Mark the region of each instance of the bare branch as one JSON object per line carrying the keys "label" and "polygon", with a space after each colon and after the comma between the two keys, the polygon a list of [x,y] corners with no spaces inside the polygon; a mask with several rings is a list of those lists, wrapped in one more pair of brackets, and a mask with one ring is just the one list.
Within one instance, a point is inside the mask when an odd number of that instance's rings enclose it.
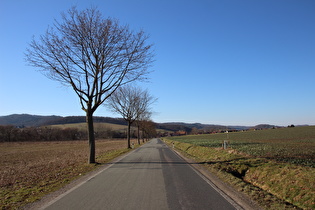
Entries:
{"label": "bare branch", "polygon": [[118,21],[109,18],[103,19],[99,11],[93,8],[79,11],[75,7],[62,15],[62,22],[56,22],[54,26],[49,28],[46,32],[38,41],[34,39],[27,50],[26,59],[30,65],[37,67],[49,78],[58,81],[67,86],[71,86],[84,103],[89,102],[91,110],[95,110],[102,103],[121,85],[129,83],[138,80],[143,80],[149,72],[148,68],[153,61],[152,45],[146,43],[148,38],[143,31],[137,33],[131,32],[127,26],[120,26]]}
{"label": "bare branch", "polygon": [[116,92],[115,92],[110,96],[106,105],[109,108],[114,112],[119,113],[125,120],[129,120],[133,122],[139,118],[141,116],[150,113],[150,105],[156,101],[154,97],[149,94],[147,90],[141,90],[140,88],[133,86],[128,85],[124,85],[124,86],[118,88]]}

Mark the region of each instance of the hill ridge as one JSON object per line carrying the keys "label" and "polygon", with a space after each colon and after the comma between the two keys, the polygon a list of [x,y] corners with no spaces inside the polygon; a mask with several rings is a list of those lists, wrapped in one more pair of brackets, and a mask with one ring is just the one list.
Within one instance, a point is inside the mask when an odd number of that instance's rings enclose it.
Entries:
{"label": "hill ridge", "polygon": [[[66,116],[66,117],[54,115],[42,116],[44,115],[19,114],[13,114],[5,116],[0,116],[0,125],[12,125],[18,127],[29,127],[33,126],[36,127],[48,125],[68,124],[73,123],[82,123],[86,122],[85,116]],[[193,123],[175,122],[168,122],[164,123],[155,123],[157,129],[162,129],[170,131],[177,131],[181,130],[190,133],[194,129],[210,131],[213,130],[237,130],[258,129],[264,129],[276,127],[280,127],[273,125],[265,124],[261,124],[254,126],[231,126],[212,124]],[[94,122],[104,123],[108,123],[122,125],[127,125],[126,121],[122,118],[118,118],[106,117],[94,116]]]}
{"label": "hill ridge", "polygon": [[[1,116],[0,117],[0,125],[12,125],[18,127],[28,127],[32,126],[36,127],[48,125],[68,124],[71,123],[81,123],[86,122],[86,120],[85,116],[67,116],[65,117],[53,115],[45,116],[40,115],[22,114],[11,114],[13,115]],[[110,123],[114,124],[127,125],[126,124],[125,120],[121,118],[101,117],[95,116],[94,118],[94,122],[99,122]]]}

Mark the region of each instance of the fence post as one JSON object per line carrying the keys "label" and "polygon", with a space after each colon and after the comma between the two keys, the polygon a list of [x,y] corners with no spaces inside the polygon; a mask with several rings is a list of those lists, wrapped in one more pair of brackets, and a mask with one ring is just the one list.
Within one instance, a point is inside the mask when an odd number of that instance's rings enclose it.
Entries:
{"label": "fence post", "polygon": [[227,149],[228,145],[228,141],[224,140],[223,143],[223,149]]}

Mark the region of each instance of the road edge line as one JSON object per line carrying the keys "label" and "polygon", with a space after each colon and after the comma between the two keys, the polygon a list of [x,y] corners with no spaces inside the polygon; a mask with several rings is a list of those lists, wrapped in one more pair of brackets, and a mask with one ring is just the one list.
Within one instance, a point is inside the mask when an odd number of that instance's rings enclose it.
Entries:
{"label": "road edge line", "polygon": [[135,149],[115,158],[109,162],[90,172],[72,181],[66,185],[59,189],[44,196],[39,200],[33,203],[28,204],[25,206],[20,209],[39,210],[37,209],[42,210],[48,207],[68,194],[81,186],[95,177],[101,173],[105,171],[124,158],[129,155],[135,152],[145,144],[142,144],[141,146]]}
{"label": "road edge line", "polygon": [[246,195],[243,193],[238,191],[231,186],[224,182],[215,175],[208,170],[203,166],[202,165],[198,165],[197,162],[185,156],[178,151],[174,148],[172,148],[168,145],[162,140],[172,151],[184,160],[185,160],[190,167],[202,178],[212,187],[220,194],[225,198],[237,209],[246,209],[258,210],[263,209],[260,207]]}

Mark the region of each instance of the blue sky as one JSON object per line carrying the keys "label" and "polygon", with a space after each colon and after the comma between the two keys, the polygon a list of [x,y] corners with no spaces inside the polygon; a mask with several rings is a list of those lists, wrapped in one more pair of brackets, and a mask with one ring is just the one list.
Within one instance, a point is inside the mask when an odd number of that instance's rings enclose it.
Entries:
{"label": "blue sky", "polygon": [[[150,42],[154,43],[156,55],[150,82],[140,84],[159,100],[152,106],[154,113],[152,119],[157,122],[179,122],[233,125],[254,125],[264,123],[280,125],[299,124],[315,124],[315,0],[200,0],[90,0],[0,0],[0,112],[0,116],[18,113],[67,116],[84,114],[80,107],[79,100],[72,90],[46,78],[33,67],[28,66],[24,60],[24,53],[33,36],[37,37],[45,32],[48,26],[60,18],[60,13],[75,5],[80,9],[96,5],[104,16],[118,18],[122,24],[128,24],[134,30],[142,29],[150,35]],[[94,115],[117,117],[104,107],[100,107]]]}

